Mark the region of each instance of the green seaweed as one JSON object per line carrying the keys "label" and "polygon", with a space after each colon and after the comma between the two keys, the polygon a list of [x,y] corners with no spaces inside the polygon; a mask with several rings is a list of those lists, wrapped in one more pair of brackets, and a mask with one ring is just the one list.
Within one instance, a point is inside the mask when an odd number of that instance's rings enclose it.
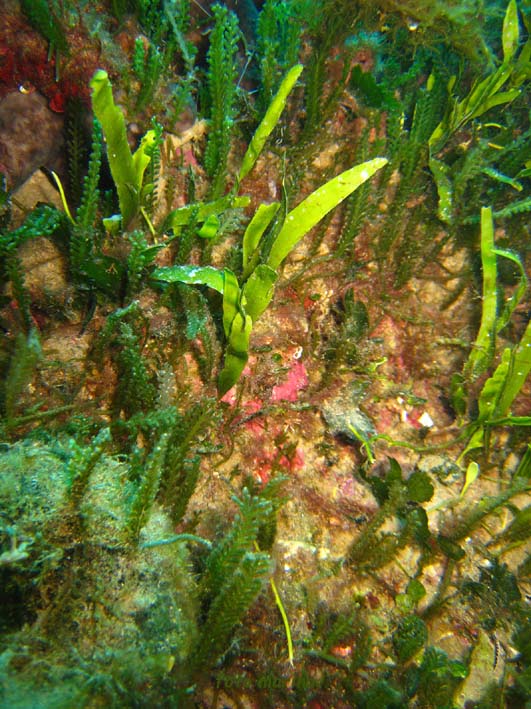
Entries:
{"label": "green seaweed", "polygon": [[[494,242],[494,231],[491,208],[483,208],[481,218],[481,249],[483,272],[483,297],[481,322],[477,338],[463,370],[464,380],[473,380],[486,371],[492,364],[494,358],[497,333],[509,323],[514,311],[527,289],[527,279],[521,260],[512,252],[496,248]],[[519,341],[514,347],[506,347],[502,353],[499,363],[492,375],[484,384],[478,399],[478,415],[476,421],[469,426],[470,438],[462,457],[470,451],[483,446],[489,427],[505,423],[529,425],[529,417],[511,418],[509,409],[522,388],[531,370],[531,326],[528,324]],[[497,257],[507,258],[519,268],[519,279],[517,287],[499,313],[497,289]],[[457,406],[464,406],[465,388],[455,387],[455,393]]]}
{"label": "green seaweed", "polygon": [[[439,217],[449,223],[453,210],[452,184],[448,168],[436,155],[441,153],[451,138],[466,125],[492,109],[515,101],[521,92],[521,86],[529,71],[529,61],[531,53],[531,44],[528,40],[519,52],[519,24],[516,0],[511,0],[507,7],[502,28],[503,61],[500,66],[483,80],[475,82],[467,96],[460,101],[452,97],[442,121],[435,128],[428,141],[430,154],[429,165],[436,183],[439,196]],[[456,79],[455,75],[449,82],[448,89],[451,96]],[[508,84],[509,88],[502,90]]]}
{"label": "green seaweed", "polygon": [[65,32],[57,15],[58,7],[58,3],[45,0],[22,0],[22,9],[32,24],[50,43],[50,55],[57,51],[63,54],[68,54],[68,44]]}
{"label": "green seaweed", "polygon": [[131,153],[127,140],[126,127],[122,112],[114,103],[112,92],[112,87],[107,74],[104,70],[98,70],[91,81],[93,111],[101,124],[107,143],[107,155],[111,171],[117,190],[123,227],[127,229],[138,214],[143,203],[145,192],[143,181],[145,172],[151,158],[149,151],[155,140],[155,131],[151,130],[146,133],[134,154]]}
{"label": "green seaweed", "polygon": [[[245,366],[248,357],[249,341],[253,323],[261,316],[271,301],[277,276],[276,270],[294,247],[317,222],[386,163],[385,159],[377,158],[342,173],[314,192],[286,216],[284,225],[275,239],[265,264],[257,264],[242,288],[233,272],[226,268],[222,270],[207,266],[173,266],[156,269],[152,274],[152,280],[168,283],[182,283],[209,286],[223,295],[223,327],[227,343],[224,367],[218,378],[218,391],[221,397],[237,382]],[[248,268],[251,248],[256,251],[261,234],[254,232],[254,224],[252,233],[247,235],[244,254]],[[265,219],[269,222],[278,206],[267,210]]]}
{"label": "green seaweed", "polygon": [[[523,86],[530,76],[531,44],[519,37],[531,29],[529,10],[513,1],[485,8],[486,24],[470,25],[472,3],[379,2],[354,8],[343,0],[281,2],[247,3],[253,25],[241,44],[234,15],[218,5],[212,18],[186,0],[111,2],[120,24],[108,23],[104,6],[96,21],[84,4],[48,2],[48,10],[88,31],[87,44],[101,38],[103,63],[109,35],[141,30],[144,40],[122,44],[119,69],[141,81],[140,95],[129,97],[127,119],[142,125],[151,119],[153,95],[165,101],[160,121],[173,131],[198,113],[210,120],[206,154],[200,136],[176,165],[158,150],[163,128],[157,124],[134,155],[124,142],[125,122],[101,73],[93,81],[93,100],[106,120],[95,124],[87,168],[78,124],[71,139],[73,185],[58,190],[74,216],[41,205],[30,212],[22,226],[9,231],[11,194],[2,189],[0,252],[6,288],[2,309],[5,436],[27,430],[28,440],[1,446],[0,581],[6,600],[2,626],[9,634],[0,663],[3,702],[12,706],[154,705],[255,701],[259,706],[454,707],[486,636],[491,664],[503,664],[503,680],[474,703],[525,703],[529,693],[529,614],[518,591],[529,580],[530,556],[524,547],[515,571],[498,559],[529,540],[529,508],[523,502],[530,479],[529,416],[517,408],[531,371],[531,329],[525,313],[530,132]],[[343,442],[305,438],[301,453],[315,446],[332,471],[345,460],[341,447],[353,443],[354,477],[379,504],[375,512],[339,492],[335,513],[353,529],[344,558],[327,561],[320,529],[301,529],[301,544],[290,537],[292,516],[311,502],[322,515],[320,493],[297,472],[296,439],[313,414],[315,386],[322,396],[360,376],[371,394],[370,410],[404,392],[374,357],[387,342],[372,330],[387,320],[417,324],[418,312],[404,312],[402,296],[422,281],[424,264],[433,261],[466,294],[475,252],[480,251],[483,279],[479,329],[461,373],[453,372],[454,427],[434,432],[457,436],[470,460],[463,488],[456,463],[435,444],[431,431],[410,427],[404,442],[350,424]],[[20,245],[39,236],[52,237],[69,260],[68,287],[58,313],[33,296]],[[238,381],[252,349],[253,328],[273,300],[285,260],[319,222],[299,272],[288,269],[275,322],[287,315],[286,330],[268,344],[268,321],[256,334],[256,353],[265,352],[232,407],[210,397],[216,378],[220,397]],[[275,401],[276,377],[292,367],[279,348],[300,345],[312,385],[304,404]],[[465,662],[430,645],[426,630],[444,613],[472,649]],[[73,349],[93,345],[79,384],[70,381],[79,362],[53,354],[40,366],[40,341],[51,354],[59,332]],[[275,545],[276,515],[282,503],[279,478],[264,483],[270,471],[285,467],[293,462],[282,543]],[[275,578],[292,631],[285,668],[286,639],[272,594],[265,594],[250,616],[245,616],[269,579],[276,560]],[[402,446],[417,457],[403,466],[378,459],[386,445]],[[103,130],[121,216],[100,170]],[[475,491],[499,471],[498,489],[470,505]],[[471,261],[454,273],[451,249],[466,246]],[[514,628],[518,662],[506,662],[502,646]],[[157,179],[166,170],[165,201],[184,205],[165,215]],[[308,333],[289,330],[295,307],[308,322]],[[237,516],[227,523],[228,489],[236,496]],[[304,559],[310,548],[317,572],[307,579]],[[440,397],[445,400],[446,361],[441,359]],[[489,445],[502,426],[504,450]],[[287,444],[274,427],[286,416]],[[430,575],[439,564],[444,570],[435,590]],[[370,52],[368,68],[357,63],[361,49]],[[494,239],[493,215],[506,236]],[[506,13],[501,37],[491,28]],[[268,145],[263,175],[255,167]],[[481,53],[484,66],[462,62]],[[469,564],[478,560],[480,569],[468,580]],[[273,463],[259,457],[275,447]],[[297,566],[283,559],[294,548]],[[314,367],[324,353],[327,371]],[[143,115],[130,115],[136,98]],[[249,456],[246,435],[257,447]]]}
{"label": "green seaweed", "polygon": [[32,327],[27,334],[22,332],[18,334],[15,340],[13,352],[10,361],[4,386],[3,397],[3,406],[8,426],[14,420],[21,397],[34,375],[36,367],[42,357],[42,351],[39,334],[36,328]]}
{"label": "green seaweed", "polygon": [[142,356],[142,351],[145,340],[139,331],[144,325],[144,316],[137,301],[134,301],[126,307],[115,311],[108,317],[104,327],[99,334],[93,354],[95,361],[103,368],[106,349],[116,371],[117,381],[111,406],[115,426],[120,426],[120,414],[128,418],[139,412],[145,412],[153,406],[156,394],[153,378],[146,366],[146,362]]}
{"label": "green seaweed", "polygon": [[278,88],[281,77],[288,67],[292,66],[297,61],[300,47],[302,24],[297,16],[297,6],[293,1],[266,0],[259,15],[257,25],[256,56],[260,79],[259,96],[257,102],[259,110],[264,113],[267,109]]}
{"label": "green seaweed", "polygon": [[143,466],[141,479],[138,483],[132,497],[129,508],[127,525],[130,532],[130,539],[132,543],[138,543],[141,530],[145,525],[149,517],[154,502],[160,487],[163,470],[163,463],[166,456],[170,435],[166,431],[155,444]]}
{"label": "green seaweed", "polygon": [[479,331],[464,370],[465,377],[473,380],[486,371],[493,359],[495,348],[497,309],[497,286],[496,255],[494,249],[494,228],[492,218],[492,212],[490,208],[483,208],[481,214],[481,255],[483,274],[483,286],[482,315]]}
{"label": "green seaweed", "polygon": [[236,113],[236,56],[237,46],[240,36],[236,15],[223,5],[215,4],[212,8],[215,24],[211,34],[208,55],[209,68],[207,78],[210,103],[208,140],[204,158],[205,169],[212,180],[210,194],[215,199],[223,194],[227,168],[227,164]]}
{"label": "green seaweed", "polygon": [[330,211],[371,177],[387,163],[386,158],[375,158],[343,172],[313,192],[287,214],[283,226],[273,242],[266,262],[269,267],[276,270],[299,241]]}
{"label": "green seaweed", "polygon": [[283,79],[275,95],[272,99],[266,111],[264,116],[255,132],[244,156],[238,175],[237,185],[249,174],[255,164],[258,157],[262,151],[267,140],[270,135],[275,128],[286,105],[287,99],[300,76],[303,70],[303,65],[294,65],[287,73]]}
{"label": "green seaweed", "polygon": [[424,647],[428,638],[428,633],[426,625],[422,619],[415,615],[409,615],[400,619],[397,627],[393,634],[393,647],[398,660],[401,663],[407,662],[418,652]]}
{"label": "green seaweed", "polygon": [[90,447],[78,445],[74,440],[70,442],[71,457],[67,466],[66,476],[68,481],[70,497],[75,507],[79,508],[89,482],[90,477],[96,465],[99,461],[104,453],[111,439],[109,428],[102,428],[92,441]]}
{"label": "green seaweed", "polygon": [[151,44],[145,49],[142,38],[138,38],[135,42],[135,51],[133,59],[133,69],[140,83],[140,87],[136,101],[136,110],[143,110],[152,99],[160,79],[163,66],[163,58],[157,47]]}

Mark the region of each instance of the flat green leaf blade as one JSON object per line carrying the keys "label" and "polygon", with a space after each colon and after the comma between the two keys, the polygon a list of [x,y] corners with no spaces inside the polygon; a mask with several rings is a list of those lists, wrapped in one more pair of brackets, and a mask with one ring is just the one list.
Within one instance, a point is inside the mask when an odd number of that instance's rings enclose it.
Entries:
{"label": "flat green leaf blade", "polygon": [[291,251],[310,229],[314,227],[322,218],[388,162],[386,158],[376,158],[356,166],[340,174],[313,192],[288,214],[281,230],[274,241],[267,263],[273,270],[277,270],[279,266]]}
{"label": "flat green leaf blade", "polygon": [[530,320],[519,343],[514,349],[511,354],[508,373],[505,380],[503,389],[498,400],[495,412],[495,416],[505,416],[508,412],[514,400],[524,384],[531,370],[531,322]]}
{"label": "flat green leaf blade", "polygon": [[221,225],[221,222],[219,218],[216,214],[210,214],[205,220],[202,227],[197,233],[201,238],[210,239],[214,239],[217,235]]}
{"label": "flat green leaf blade", "polygon": [[155,270],[150,277],[154,280],[169,283],[182,283],[190,285],[206,285],[223,294],[224,290],[224,272],[212,267],[200,267],[188,265],[162,267]]}
{"label": "flat green leaf blade", "polygon": [[267,139],[277,124],[281,114],[284,109],[288,96],[303,70],[303,66],[299,64],[290,69],[283,80],[276,95],[275,95],[255,133],[244,156],[238,177],[239,184],[251,170],[263,148]]}
{"label": "flat green leaf blade", "polygon": [[517,5],[515,0],[511,0],[507,8],[503,23],[502,40],[504,62],[509,62],[513,57],[517,50],[519,42],[519,23]]}
{"label": "flat green leaf blade", "polygon": [[167,216],[162,227],[162,231],[167,231],[170,229],[175,229],[182,226],[186,226],[189,222],[193,213],[195,212],[197,223],[204,222],[213,215],[219,215],[229,208],[246,208],[250,203],[250,199],[248,196],[236,197],[230,195],[211,202],[190,204],[172,211]]}
{"label": "flat green leaf blade", "polygon": [[492,362],[494,352],[497,315],[497,272],[496,257],[494,245],[494,228],[491,207],[483,207],[481,211],[481,258],[483,273],[482,313],[480,326],[478,334],[464,371],[466,377],[473,380],[485,372]]}
{"label": "flat green leaf blade", "polygon": [[242,307],[240,303],[241,293],[237,279],[233,272],[228,269],[224,269],[223,274],[224,279],[223,300],[223,326],[226,337],[229,339],[233,322],[237,314],[241,311]]}
{"label": "flat green leaf blade", "polygon": [[483,102],[482,101],[468,118],[471,119],[478,117],[492,108],[496,106],[514,101],[520,94],[520,89],[512,89],[508,91],[496,93],[496,94],[487,98]]}
{"label": "flat green leaf blade", "polygon": [[127,140],[125,120],[121,111],[114,103],[112,92],[112,87],[107,74],[104,70],[98,70],[90,83],[92,91],[92,105],[94,113],[101,124],[107,145],[108,160],[112,176],[117,189],[123,223],[127,225],[136,214],[138,205],[136,191],[136,173],[131,152]]}
{"label": "flat green leaf blade", "polygon": [[145,171],[151,160],[150,150],[151,150],[155,141],[155,130],[149,130],[143,137],[140,144],[132,157],[133,167],[135,175],[135,189],[139,197],[142,191],[143,179]]}
{"label": "flat green leaf blade", "polygon": [[232,322],[231,330],[228,337],[229,341],[225,356],[224,365],[218,379],[218,392],[220,397],[224,395],[238,380],[247,362],[249,347],[249,341],[252,328],[252,321],[249,315],[238,312]]}
{"label": "flat green leaf blade", "polygon": [[245,304],[245,310],[254,323],[266,309],[272,299],[274,291],[274,285],[278,278],[278,273],[266,265],[260,264],[253,272],[244,286],[242,299]]}
{"label": "flat green leaf blade", "polygon": [[478,403],[479,415],[477,421],[479,423],[485,423],[496,417],[496,413],[499,408],[499,401],[502,396],[506,383],[508,380],[511,367],[511,352],[510,348],[505,348],[502,354],[501,360],[491,377],[486,380],[479,397]]}
{"label": "flat green leaf blade", "polygon": [[449,175],[449,168],[442,162],[430,156],[429,165],[435,181],[439,198],[438,213],[439,218],[446,224],[450,224],[453,212],[453,187]]}
{"label": "flat green leaf blade", "polygon": [[505,304],[501,313],[497,318],[496,331],[499,332],[508,324],[514,311],[524,296],[528,286],[528,282],[525,270],[521,260],[519,256],[511,251],[504,249],[494,248],[494,255],[509,259],[515,264],[519,272],[519,278],[518,285],[511,296]]}
{"label": "flat green leaf blade", "polygon": [[243,266],[244,274],[248,269],[250,261],[259,244],[261,237],[271,222],[278,210],[280,205],[277,201],[270,204],[260,204],[256,212],[249,223],[243,237]]}

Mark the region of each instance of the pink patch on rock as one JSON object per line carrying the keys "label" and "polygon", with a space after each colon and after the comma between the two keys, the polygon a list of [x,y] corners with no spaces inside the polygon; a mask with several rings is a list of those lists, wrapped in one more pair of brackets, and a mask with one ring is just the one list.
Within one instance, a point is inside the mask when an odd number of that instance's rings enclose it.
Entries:
{"label": "pink patch on rock", "polygon": [[288,372],[287,379],[282,383],[274,387],[272,391],[271,398],[271,402],[289,401],[293,402],[297,400],[299,391],[307,387],[309,382],[306,370],[304,364],[300,361],[295,361]]}

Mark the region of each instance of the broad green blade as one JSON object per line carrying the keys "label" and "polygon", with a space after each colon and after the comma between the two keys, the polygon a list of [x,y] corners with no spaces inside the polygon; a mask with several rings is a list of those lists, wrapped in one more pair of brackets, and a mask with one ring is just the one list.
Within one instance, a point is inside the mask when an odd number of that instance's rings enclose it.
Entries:
{"label": "broad green blade", "polygon": [[114,103],[112,92],[112,87],[107,74],[104,70],[98,70],[90,83],[92,91],[92,105],[95,116],[101,124],[107,145],[107,154],[111,173],[117,189],[123,225],[125,228],[137,214],[140,204],[140,195],[144,172],[151,159],[145,150],[152,145],[156,135],[153,130],[147,132],[134,156],[132,155],[128,144],[125,121],[122,112]]}
{"label": "broad green blade", "polygon": [[481,258],[483,273],[482,312],[480,328],[468,360],[464,369],[465,376],[472,381],[485,372],[492,362],[494,353],[496,331],[497,309],[497,269],[494,242],[494,228],[491,207],[483,207],[481,211]]}
{"label": "broad green blade", "polygon": [[266,265],[260,264],[253,272],[244,286],[242,300],[245,306],[245,310],[254,323],[262,314],[266,309],[272,299],[274,292],[274,285],[278,278],[278,273]]}
{"label": "broad green blade", "polygon": [[519,21],[516,0],[511,0],[507,8],[503,23],[502,40],[504,62],[509,62],[513,57],[518,49],[519,41]]}
{"label": "broad green blade", "polygon": [[162,227],[162,231],[166,231],[188,225],[193,212],[198,223],[204,222],[213,215],[219,215],[229,208],[246,208],[250,203],[250,199],[248,196],[238,197],[228,195],[215,201],[203,203],[204,202],[190,204],[172,211],[168,215],[165,220]]}
{"label": "broad green blade", "polygon": [[163,267],[156,269],[152,274],[151,279],[168,283],[182,283],[192,285],[206,285],[223,294],[224,290],[224,272],[212,267],[201,267],[186,265]]}
{"label": "broad green blade", "polygon": [[238,380],[246,364],[248,358],[249,342],[250,335],[252,328],[252,322],[250,316],[238,312],[233,320],[224,362],[224,366],[218,378],[218,392],[220,397],[224,395]]}
{"label": "broad green blade", "polygon": [[224,269],[223,274],[224,279],[223,300],[223,324],[225,335],[229,340],[233,322],[237,314],[242,311],[242,307],[240,303],[241,293],[237,279],[233,272],[228,269]]}
{"label": "broad green blade", "polygon": [[243,237],[243,264],[244,278],[248,271],[252,270],[253,264],[250,263],[254,254],[265,231],[271,222],[278,210],[280,205],[277,201],[270,204],[260,204],[258,208],[247,227]]}
{"label": "broad green blade", "polygon": [[299,64],[294,66],[287,74],[283,80],[277,93],[270,104],[249,145],[244,157],[237,180],[238,184],[243,180],[253,167],[264,146],[267,139],[276,126],[281,114],[284,109],[288,96],[303,70],[303,66]]}
{"label": "broad green blade", "polygon": [[351,168],[335,177],[313,192],[288,214],[281,230],[274,241],[267,263],[273,270],[277,270],[281,263],[304,236],[310,230],[327,214],[388,162],[386,158],[376,158]]}

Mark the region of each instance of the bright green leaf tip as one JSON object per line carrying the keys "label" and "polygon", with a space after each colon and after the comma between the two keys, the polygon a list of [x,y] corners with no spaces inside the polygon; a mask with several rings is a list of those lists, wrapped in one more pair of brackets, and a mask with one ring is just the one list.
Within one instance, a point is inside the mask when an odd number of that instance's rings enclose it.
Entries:
{"label": "bright green leaf tip", "polygon": [[277,236],[270,252],[267,263],[275,271],[291,251],[304,236],[327,214],[360,186],[369,179],[389,161],[385,158],[374,158],[341,173],[313,192],[291,211],[287,215],[281,230]]}

